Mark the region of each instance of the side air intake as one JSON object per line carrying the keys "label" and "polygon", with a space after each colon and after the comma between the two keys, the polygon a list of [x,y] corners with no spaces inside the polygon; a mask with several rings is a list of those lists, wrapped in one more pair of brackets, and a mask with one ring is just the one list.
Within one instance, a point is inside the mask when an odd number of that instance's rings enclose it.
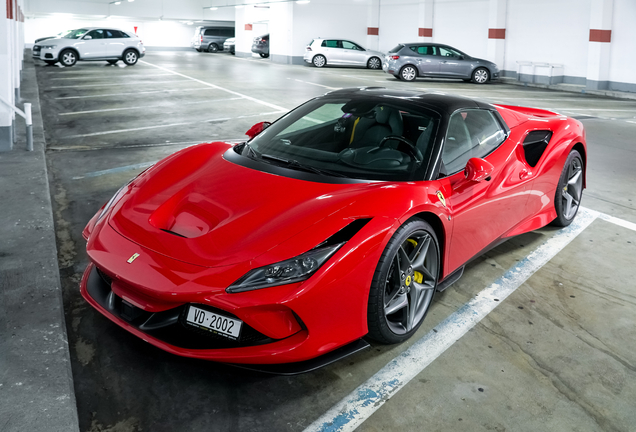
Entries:
{"label": "side air intake", "polygon": [[531,167],[535,167],[547,147],[552,135],[552,132],[547,130],[537,130],[529,133],[524,140],[523,145],[526,161]]}

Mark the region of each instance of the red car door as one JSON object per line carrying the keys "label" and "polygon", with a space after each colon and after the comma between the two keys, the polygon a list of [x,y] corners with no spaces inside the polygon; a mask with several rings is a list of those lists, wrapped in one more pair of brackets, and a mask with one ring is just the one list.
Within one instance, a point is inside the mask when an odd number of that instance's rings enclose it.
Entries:
{"label": "red car door", "polygon": [[[526,206],[532,180],[527,174],[527,166],[517,142],[513,139],[508,139],[491,112],[487,110],[474,109],[457,112],[451,116],[442,157],[447,173],[452,174],[442,180],[445,190],[449,195],[445,197],[447,204],[451,210],[453,225],[447,268],[449,272],[459,267],[481,252],[528,216]],[[469,159],[475,157],[484,159],[494,166],[489,178],[477,182],[467,180],[463,169]]]}

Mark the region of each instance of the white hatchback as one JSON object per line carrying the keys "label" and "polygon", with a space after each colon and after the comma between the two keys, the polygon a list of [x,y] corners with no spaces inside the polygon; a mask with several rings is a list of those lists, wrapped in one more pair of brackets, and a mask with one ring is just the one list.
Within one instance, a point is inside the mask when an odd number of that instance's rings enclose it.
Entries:
{"label": "white hatchback", "polygon": [[73,66],[78,60],[89,61],[107,61],[113,65],[121,60],[128,65],[135,65],[139,59],[145,55],[145,47],[137,35],[114,29],[90,27],[70,31],[58,37],[43,40],[33,46],[33,58],[40,59],[51,65],[58,62],[67,67]]}
{"label": "white hatchback", "polygon": [[369,50],[354,42],[348,40],[338,39],[328,39],[318,38],[313,40],[307,45],[304,57],[305,62],[310,63],[317,67],[322,67],[326,65],[355,66],[366,67],[370,69],[380,69],[382,66],[381,58],[385,55],[378,51]]}

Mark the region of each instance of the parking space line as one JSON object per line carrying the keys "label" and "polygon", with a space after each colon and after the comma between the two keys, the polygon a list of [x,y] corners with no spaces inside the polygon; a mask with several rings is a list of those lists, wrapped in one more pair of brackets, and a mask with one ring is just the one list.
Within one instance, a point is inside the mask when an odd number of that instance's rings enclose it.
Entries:
{"label": "parking space line", "polygon": [[[66,77],[50,78],[50,80],[91,80],[102,79],[123,78],[139,78],[139,75],[112,75],[98,78],[93,75],[91,75],[84,77]],[[165,73],[163,74],[145,74],[142,76],[146,78],[151,77],[171,76],[172,74]]]}
{"label": "parking space line", "polygon": [[274,109],[283,111],[287,112],[289,109],[281,107],[277,105],[249,96],[203,81],[160,66],[141,60],[139,62],[156,68],[191,80],[215,89],[221,90],[234,95],[239,96],[252,101],[259,104],[267,106]]}
{"label": "parking space line", "polygon": [[133,132],[137,131],[180,126],[214,122],[221,122],[230,120],[263,116],[273,114],[279,114],[285,112],[283,109],[278,111],[261,113],[257,114],[240,116],[233,118],[219,118],[195,121],[191,122],[171,123],[172,124],[157,125],[134,128],[105,131],[67,136],[61,139],[68,139],[90,137],[120,133]]}
{"label": "parking space line", "polygon": [[398,356],[305,429],[305,432],[324,431],[352,431],[359,426],[387,401],[492,311],[497,306],[547,263],[581,233],[598,217],[600,213],[581,207],[577,216],[570,226],[559,231],[489,286],[438,325],[431,331]]}
{"label": "parking space line", "polygon": [[634,223],[618,218],[603,213],[599,213],[599,218],[606,221],[617,225],[631,230],[636,231],[636,223]]}
{"label": "parking space line", "polygon": [[[57,114],[60,116],[73,115],[78,115],[96,113],[101,113],[106,112],[127,110],[140,109],[146,110],[156,108],[169,108],[165,105],[155,105],[153,106],[144,106],[128,107],[116,108],[93,110],[61,113]],[[196,104],[218,102],[225,101],[240,100],[244,98],[238,97],[233,98],[209,99],[201,101],[179,102],[179,106]]]}
{"label": "parking space line", "polygon": [[202,88],[177,89],[157,90],[153,91],[131,92],[112,94],[91,95],[79,96],[58,97],[54,99],[57,100],[80,99],[89,98],[103,97],[122,96],[131,96],[143,94],[152,94],[168,92],[179,92],[192,91],[215,90],[212,88]]}
{"label": "parking space line", "polygon": [[[338,87],[332,87],[320,84],[309,82],[297,79],[294,79],[295,81],[300,82],[306,84],[317,86],[325,88],[332,90],[339,90],[342,88]],[[286,79],[290,80],[293,78],[288,78]]]}
{"label": "parking space line", "polygon": [[154,81],[132,82],[117,83],[101,84],[84,84],[68,86],[57,86],[49,87],[46,89],[65,89],[80,88],[103,87],[110,87],[134,85],[160,84],[173,83],[183,83],[188,81],[182,80],[177,81],[173,80],[169,81]]}

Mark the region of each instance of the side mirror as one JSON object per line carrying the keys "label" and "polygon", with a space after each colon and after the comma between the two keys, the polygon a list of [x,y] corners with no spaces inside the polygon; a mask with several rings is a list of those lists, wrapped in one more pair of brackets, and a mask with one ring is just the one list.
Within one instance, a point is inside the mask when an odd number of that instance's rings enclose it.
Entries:
{"label": "side mirror", "polygon": [[92,37],[89,35],[87,35],[82,38],[85,40],[92,40]]}
{"label": "side mirror", "polygon": [[245,133],[249,138],[250,139],[252,139],[259,134],[265,129],[271,125],[271,122],[267,122],[265,120],[264,122],[260,122],[254,125]]}
{"label": "side mirror", "polygon": [[490,177],[494,168],[492,164],[485,160],[480,158],[472,158],[467,161],[464,173],[467,180],[475,182],[479,182]]}

